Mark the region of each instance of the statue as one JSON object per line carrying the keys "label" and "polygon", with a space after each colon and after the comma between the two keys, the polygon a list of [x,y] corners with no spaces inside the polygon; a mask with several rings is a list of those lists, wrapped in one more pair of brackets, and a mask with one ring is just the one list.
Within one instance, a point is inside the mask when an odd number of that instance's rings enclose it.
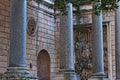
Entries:
{"label": "statue", "polygon": [[[87,78],[91,75],[89,74],[92,73],[92,47],[91,43],[87,41],[84,37],[81,32],[78,32],[78,33],[77,37],[76,35],[75,46],[76,59],[75,68],[76,72],[80,74],[81,78],[81,80],[87,80]],[[91,72],[89,73],[87,72]]]}

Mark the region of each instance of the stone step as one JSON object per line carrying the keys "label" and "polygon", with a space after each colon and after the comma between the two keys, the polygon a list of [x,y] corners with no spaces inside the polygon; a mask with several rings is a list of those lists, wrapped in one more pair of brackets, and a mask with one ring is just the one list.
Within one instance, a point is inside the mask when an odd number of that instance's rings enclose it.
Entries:
{"label": "stone step", "polygon": [[87,80],[108,80],[108,78],[90,78]]}

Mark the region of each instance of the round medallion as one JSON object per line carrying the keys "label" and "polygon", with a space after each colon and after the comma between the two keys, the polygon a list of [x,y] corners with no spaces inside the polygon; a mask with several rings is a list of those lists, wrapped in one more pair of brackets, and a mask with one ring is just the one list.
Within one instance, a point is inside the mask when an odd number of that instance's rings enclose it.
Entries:
{"label": "round medallion", "polygon": [[36,32],[37,24],[36,20],[32,17],[30,17],[28,18],[27,27],[27,32],[30,36],[34,36]]}

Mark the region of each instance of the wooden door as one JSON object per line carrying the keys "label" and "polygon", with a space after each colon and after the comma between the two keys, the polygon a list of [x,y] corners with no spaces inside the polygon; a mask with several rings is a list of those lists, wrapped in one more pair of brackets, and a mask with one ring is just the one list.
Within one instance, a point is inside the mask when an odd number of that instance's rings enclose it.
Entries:
{"label": "wooden door", "polygon": [[39,53],[37,62],[38,68],[37,66],[38,70],[38,74],[39,80],[50,80],[50,58],[48,52],[46,50],[41,50],[43,51],[39,51],[41,52]]}

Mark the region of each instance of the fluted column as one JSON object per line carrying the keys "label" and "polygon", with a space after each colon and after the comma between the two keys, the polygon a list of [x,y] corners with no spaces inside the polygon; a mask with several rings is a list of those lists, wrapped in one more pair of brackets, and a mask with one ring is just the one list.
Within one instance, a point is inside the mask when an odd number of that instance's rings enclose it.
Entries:
{"label": "fluted column", "polygon": [[[93,11],[92,18],[93,23],[92,21],[93,24],[92,28],[93,40],[93,52],[92,56],[93,62],[93,74],[96,75],[104,75],[104,60],[103,45],[103,34],[102,19],[102,12],[100,9],[99,15],[96,15]],[[94,2],[93,5],[94,8],[96,6],[94,5],[100,4],[100,2]]]}
{"label": "fluted column", "polygon": [[74,51],[73,36],[73,22],[72,17],[73,19],[72,15],[73,17],[72,9],[72,5],[73,4],[69,3],[67,5],[67,11],[68,11],[67,15],[61,15],[60,31],[60,48],[61,62],[60,67],[61,65],[61,69],[74,70]]}
{"label": "fluted column", "polygon": [[26,0],[10,0],[10,7],[11,5],[10,12],[10,50],[9,63],[9,67],[26,67]]}
{"label": "fluted column", "polygon": [[[119,6],[117,10],[116,8],[115,14],[116,18],[115,16],[115,22],[116,22],[115,26],[116,24],[115,29],[115,33],[116,31],[115,36],[115,41],[116,39],[115,43],[115,47],[116,59],[116,80],[120,80],[120,8]],[[119,1],[117,3],[120,7],[120,1]]]}

